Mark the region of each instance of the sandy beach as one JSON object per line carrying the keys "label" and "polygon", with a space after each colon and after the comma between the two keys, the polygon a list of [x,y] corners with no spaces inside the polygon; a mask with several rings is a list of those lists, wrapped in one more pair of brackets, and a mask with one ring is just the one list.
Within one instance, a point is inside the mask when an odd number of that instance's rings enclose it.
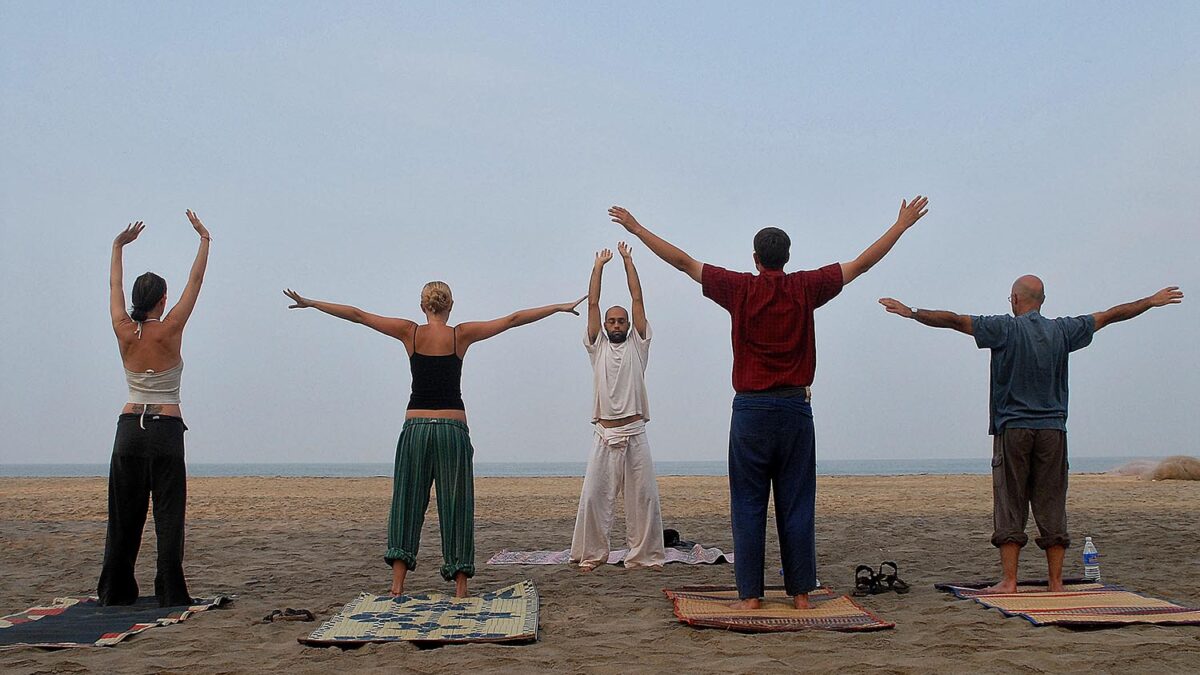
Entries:
{"label": "sandy beach", "polygon": [[[231,608],[202,613],[183,624],[147,631],[113,648],[48,651],[29,649],[0,652],[0,672],[13,673],[466,672],[789,672],[797,670],[872,672],[1195,672],[1200,662],[1200,628],[1139,626],[1093,631],[1040,628],[937,592],[934,582],[990,578],[997,572],[997,555],[987,541],[991,530],[989,476],[912,476],[904,477],[823,477],[819,480],[817,530],[821,583],[848,593],[856,564],[895,560],[913,592],[865,597],[861,603],[898,627],[864,635],[819,632],[748,635],[688,627],[676,621],[661,588],[689,584],[732,584],[732,566],[669,566],[658,572],[608,566],[586,576],[564,567],[485,566],[486,559],[501,549],[565,549],[569,544],[581,480],[576,478],[477,478],[477,589],[497,588],[525,577],[534,580],[541,595],[541,635],[537,643],[525,645],[459,645],[423,650],[407,644],[373,645],[354,650],[304,648],[295,641],[318,624],[259,622],[274,608],[307,608],[326,619],[360,591],[383,591],[390,575],[381,559],[391,481],[379,478],[198,478],[190,481],[186,566],[193,595],[236,594]],[[1192,606],[1200,605],[1200,482],[1139,480],[1127,477],[1079,475],[1073,476],[1068,513],[1077,545],[1068,552],[1067,575],[1080,573],[1078,543],[1091,534],[1101,549],[1104,580]],[[106,481],[98,478],[10,479],[0,479],[0,613],[4,616],[60,596],[91,594],[99,571],[104,540]],[[684,538],[730,550],[727,487],[722,477],[664,477],[659,479],[665,525],[679,530]],[[437,574],[440,556],[435,511],[431,511],[410,590],[452,590]],[[154,538],[149,523],[137,574],[144,590],[153,586]],[[1022,554],[1023,577],[1042,577],[1045,560],[1031,544]],[[771,521],[768,539],[769,567],[779,554]],[[620,514],[613,541],[624,538]]]}

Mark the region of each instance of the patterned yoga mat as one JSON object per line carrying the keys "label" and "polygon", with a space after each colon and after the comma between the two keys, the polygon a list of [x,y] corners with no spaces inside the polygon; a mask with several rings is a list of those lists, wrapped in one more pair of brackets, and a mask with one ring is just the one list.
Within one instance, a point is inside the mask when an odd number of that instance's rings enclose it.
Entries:
{"label": "patterned yoga mat", "polygon": [[[557,565],[570,563],[570,549],[558,551],[501,551],[488,560],[486,564],[493,565]],[[726,553],[717,548],[705,548],[698,544],[691,549],[684,550],[668,547],[666,551],[666,563],[681,563],[690,565],[705,564],[733,563],[734,557],[732,552]],[[608,564],[620,564],[628,553],[628,549],[620,549],[609,552]]]}
{"label": "patterned yoga mat", "polygon": [[307,637],[298,639],[300,643],[315,646],[355,646],[373,642],[416,641],[438,643],[535,641],[537,637],[539,598],[534,584],[527,580],[494,592],[461,599],[439,593],[417,594],[394,597],[363,593]]}
{"label": "patterned yoga mat", "polygon": [[154,627],[179,623],[195,613],[223,605],[231,600],[223,595],[208,599],[196,598],[193,605],[161,608],[154,597],[141,597],[133,606],[98,606],[96,597],[76,597],[58,598],[48,607],[34,607],[19,613],[0,618],[0,649],[23,647],[63,648],[103,646],[111,646],[132,635]]}
{"label": "patterned yoga mat", "polygon": [[1006,616],[1019,616],[1038,626],[1049,625],[1061,625],[1073,627],[1094,627],[1139,624],[1174,625],[1200,625],[1200,608],[1184,607],[1168,601],[1132,592],[1118,586],[1072,580],[1065,580],[1066,593],[1046,593],[1044,584],[1032,585],[1020,582],[1016,593],[988,593],[974,584],[967,586],[940,584],[935,587],[963,599],[972,599],[985,607],[998,609]]}
{"label": "patterned yoga mat", "polygon": [[719,586],[689,586],[675,589],[664,589],[664,594],[673,602],[675,616],[688,625],[720,628],[741,632],[768,632],[814,630],[826,630],[851,632],[880,630],[894,628],[895,624],[884,621],[846,596],[837,594],[826,588],[819,588],[808,595],[814,605],[812,609],[796,610],[783,588],[778,586],[768,587],[761,608],[752,610],[734,610],[727,605],[738,600],[736,588]]}

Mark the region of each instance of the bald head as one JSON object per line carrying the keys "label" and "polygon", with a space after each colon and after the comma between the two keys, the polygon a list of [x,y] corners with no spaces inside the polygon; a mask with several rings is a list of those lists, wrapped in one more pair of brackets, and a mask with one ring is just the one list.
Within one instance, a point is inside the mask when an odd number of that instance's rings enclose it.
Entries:
{"label": "bald head", "polygon": [[1011,301],[1015,315],[1020,315],[1033,310],[1039,310],[1045,300],[1044,285],[1041,279],[1033,275],[1025,275],[1020,277],[1013,283],[1011,291]]}

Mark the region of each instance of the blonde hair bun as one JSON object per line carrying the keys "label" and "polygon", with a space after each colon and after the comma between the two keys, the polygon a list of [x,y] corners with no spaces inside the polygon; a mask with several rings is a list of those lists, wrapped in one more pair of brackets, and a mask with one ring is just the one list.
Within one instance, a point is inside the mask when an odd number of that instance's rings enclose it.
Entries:
{"label": "blonde hair bun", "polygon": [[453,300],[450,287],[445,282],[439,281],[432,281],[424,285],[421,294],[421,306],[422,310],[437,314],[441,314],[447,312],[451,307]]}

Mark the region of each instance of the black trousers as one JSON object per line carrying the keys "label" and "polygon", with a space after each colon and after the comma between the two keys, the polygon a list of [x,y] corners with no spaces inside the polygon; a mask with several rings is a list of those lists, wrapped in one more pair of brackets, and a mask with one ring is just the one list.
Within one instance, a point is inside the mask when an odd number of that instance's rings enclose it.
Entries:
{"label": "black trousers", "polygon": [[155,593],[161,607],[192,604],[182,567],[186,495],[186,471],[184,457],[184,433],[186,429],[182,419],[170,416],[123,414],[119,418],[110,469],[108,499],[108,522],[103,566],[98,585],[99,604],[104,605],[131,605],[138,599],[139,589],[134,574],[149,503],[152,495],[158,548]]}

